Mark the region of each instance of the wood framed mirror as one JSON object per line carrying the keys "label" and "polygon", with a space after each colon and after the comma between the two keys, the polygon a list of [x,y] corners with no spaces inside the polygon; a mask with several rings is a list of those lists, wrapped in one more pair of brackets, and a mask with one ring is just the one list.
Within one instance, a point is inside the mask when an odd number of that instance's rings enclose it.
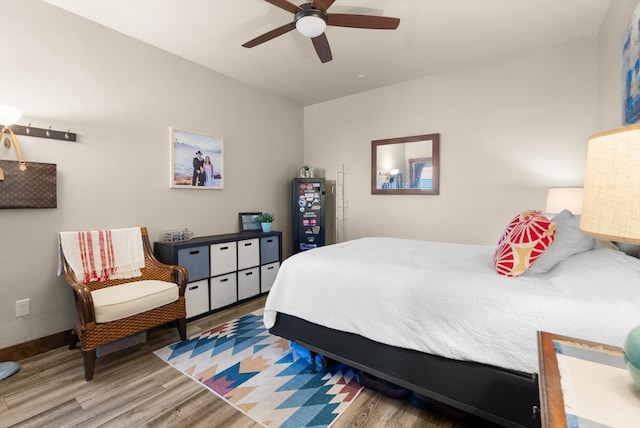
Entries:
{"label": "wood framed mirror", "polygon": [[371,194],[400,194],[439,195],[439,147],[440,133],[429,134],[372,141],[371,168]]}

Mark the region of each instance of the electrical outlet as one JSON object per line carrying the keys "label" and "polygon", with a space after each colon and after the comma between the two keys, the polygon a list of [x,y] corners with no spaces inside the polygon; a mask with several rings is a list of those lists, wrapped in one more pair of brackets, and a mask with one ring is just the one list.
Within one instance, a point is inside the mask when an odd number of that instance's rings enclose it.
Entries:
{"label": "electrical outlet", "polygon": [[24,300],[20,300],[16,301],[15,305],[16,313],[16,318],[21,317],[23,317],[29,315],[30,311],[30,299],[22,299]]}

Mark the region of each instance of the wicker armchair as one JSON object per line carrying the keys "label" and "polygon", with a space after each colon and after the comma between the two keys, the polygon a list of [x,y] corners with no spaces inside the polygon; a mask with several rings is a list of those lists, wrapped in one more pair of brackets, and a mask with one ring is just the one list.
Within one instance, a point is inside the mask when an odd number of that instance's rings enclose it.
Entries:
{"label": "wicker armchair", "polygon": [[[73,288],[78,318],[73,332],[75,336],[69,346],[72,350],[80,341],[84,364],[85,379],[89,381],[93,378],[96,362],[96,351],[97,347],[163,324],[176,321],[181,340],[186,340],[186,320],[185,291],[188,280],[188,273],[184,267],[164,264],[158,261],[153,255],[146,228],[141,227],[145,265],[141,270],[142,276],[128,279],[115,279],[98,282],[81,283],[77,278],[61,251],[62,267],[67,283]],[[96,321],[96,315],[91,291],[144,280],[156,280],[175,283],[179,288],[178,299],[172,302],[147,311],[111,321],[102,323]]]}

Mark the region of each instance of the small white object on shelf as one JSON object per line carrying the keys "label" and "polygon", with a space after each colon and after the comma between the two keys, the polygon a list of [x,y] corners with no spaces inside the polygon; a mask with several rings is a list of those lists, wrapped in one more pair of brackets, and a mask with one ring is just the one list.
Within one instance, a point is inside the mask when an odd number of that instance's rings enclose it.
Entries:
{"label": "small white object on shelf", "polygon": [[194,234],[189,228],[183,228],[185,229],[180,229],[164,231],[160,233],[160,238],[158,239],[162,242],[178,242],[187,241],[193,238]]}

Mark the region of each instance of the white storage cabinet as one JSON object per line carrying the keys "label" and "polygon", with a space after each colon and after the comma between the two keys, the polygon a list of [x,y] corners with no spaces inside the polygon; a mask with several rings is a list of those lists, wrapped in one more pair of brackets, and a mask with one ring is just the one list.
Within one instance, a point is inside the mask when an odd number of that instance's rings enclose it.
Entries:
{"label": "white storage cabinet", "polygon": [[164,263],[182,265],[188,270],[189,281],[185,295],[188,319],[198,317],[268,292],[276,277],[282,258],[282,233],[278,231],[266,232],[247,232],[194,238],[189,241],[169,243],[161,242],[154,242],[154,251],[157,258]]}

